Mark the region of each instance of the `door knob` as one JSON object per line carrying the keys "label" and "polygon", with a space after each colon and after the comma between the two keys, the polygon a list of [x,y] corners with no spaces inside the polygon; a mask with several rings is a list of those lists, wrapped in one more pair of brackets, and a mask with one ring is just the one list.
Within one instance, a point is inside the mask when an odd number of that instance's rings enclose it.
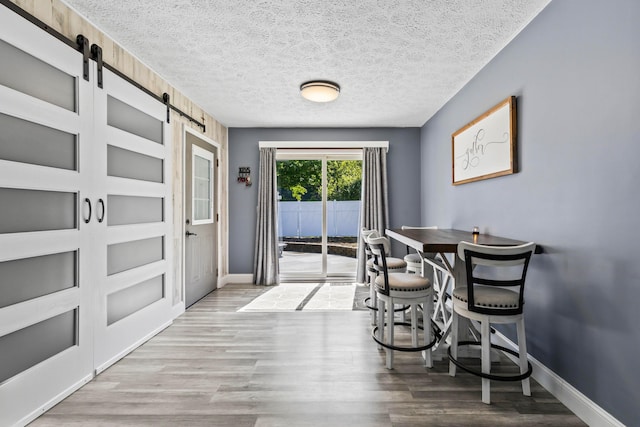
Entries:
{"label": "door knob", "polygon": [[197,236],[197,234],[195,233],[191,233],[193,232],[186,231],[186,235],[187,237],[190,236]]}

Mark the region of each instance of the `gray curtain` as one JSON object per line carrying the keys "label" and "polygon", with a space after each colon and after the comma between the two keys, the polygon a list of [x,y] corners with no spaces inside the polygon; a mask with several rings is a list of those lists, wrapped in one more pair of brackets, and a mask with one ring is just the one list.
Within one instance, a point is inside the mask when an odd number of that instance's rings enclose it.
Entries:
{"label": "gray curtain", "polygon": [[279,283],[278,245],[277,220],[277,191],[276,168],[276,148],[260,148],[260,161],[258,183],[258,194],[256,238],[254,257],[254,284],[259,285],[274,285]]}
{"label": "gray curtain", "polygon": [[[382,236],[388,226],[388,203],[387,180],[386,153],[386,148],[378,147],[367,147],[363,149],[363,170],[360,224],[361,228],[378,230]],[[359,235],[357,278],[358,283],[364,283],[366,280],[366,259],[363,245]]]}

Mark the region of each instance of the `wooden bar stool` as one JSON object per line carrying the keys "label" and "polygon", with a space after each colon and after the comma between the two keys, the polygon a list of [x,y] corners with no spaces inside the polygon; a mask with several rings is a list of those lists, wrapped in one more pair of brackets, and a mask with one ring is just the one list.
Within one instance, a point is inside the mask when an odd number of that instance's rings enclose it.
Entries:
{"label": "wooden bar stool", "polygon": [[[504,247],[479,245],[461,241],[458,246],[458,257],[465,263],[466,277],[466,286],[457,285],[453,292],[453,306],[452,341],[449,349],[450,375],[455,376],[457,367],[482,378],[482,402],[490,404],[490,380],[509,381],[521,381],[524,395],[531,396],[529,378],[533,370],[527,359],[526,341],[523,311],[525,278],[531,255],[535,249],[535,243]],[[491,323],[501,324],[516,323],[517,329],[518,352],[490,343]],[[491,348],[503,351],[519,358],[520,375],[511,375],[491,374],[491,365],[490,352]],[[481,323],[481,341],[466,341],[458,342],[458,327],[459,315]],[[481,346],[481,371],[467,366],[458,360],[458,348],[461,345]]]}
{"label": "wooden bar stool", "polygon": [[[433,289],[429,280],[416,274],[389,272],[386,254],[389,250],[389,240],[385,237],[370,237],[367,240],[374,257],[373,261],[378,274],[375,280],[375,290],[378,302],[378,317],[377,324],[372,333],[374,341],[386,349],[386,367],[391,370],[393,366],[394,351],[415,352],[424,352],[425,366],[432,367],[432,358],[431,349],[436,342],[431,329],[431,309],[433,302]],[[405,325],[411,327],[411,346],[399,346],[394,344],[394,330],[396,325]],[[401,304],[409,306],[411,311],[411,322],[395,322],[394,304]],[[418,334],[418,306],[422,306],[423,322],[423,344],[419,345]],[[385,324],[385,306],[387,319]],[[387,338],[385,342],[385,329],[387,334]]]}
{"label": "wooden bar stool", "polygon": [[[367,271],[367,277],[369,288],[369,297],[365,299],[364,303],[371,313],[371,324],[376,325],[376,313],[378,309],[376,293],[375,292],[375,279],[378,275],[378,272],[374,266],[374,258],[370,247],[367,242],[367,238],[372,237],[380,237],[380,233],[376,229],[370,230],[363,228],[361,231],[361,236],[365,249],[365,253],[367,257],[366,267]],[[389,271],[394,272],[406,272],[407,263],[403,259],[392,257],[387,257]],[[404,311],[406,307],[395,310],[398,311]]]}

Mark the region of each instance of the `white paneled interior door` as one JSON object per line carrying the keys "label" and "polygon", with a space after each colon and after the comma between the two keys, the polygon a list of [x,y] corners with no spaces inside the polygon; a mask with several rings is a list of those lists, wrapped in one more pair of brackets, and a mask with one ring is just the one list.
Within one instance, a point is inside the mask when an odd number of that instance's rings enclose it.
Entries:
{"label": "white paneled interior door", "polygon": [[102,281],[99,287],[97,314],[95,326],[95,365],[98,373],[170,323],[172,319],[171,310],[172,250],[171,163],[170,128],[166,121],[166,106],[137,89],[108,70],[104,70],[104,90],[96,89],[95,102],[96,162],[94,162],[96,190],[99,195],[100,208],[104,207],[104,217],[100,225],[95,256],[98,261],[97,272]]}
{"label": "white paneled interior door", "polygon": [[0,382],[0,425],[24,424],[91,378],[93,369],[91,250],[90,230],[94,224],[95,207],[91,190],[92,171],[86,167],[92,157],[92,84],[83,79],[82,55],[2,6],[0,12]]}
{"label": "white paneled interior door", "polygon": [[216,208],[217,192],[216,159],[218,148],[199,138],[193,133],[185,132],[185,161],[185,189],[185,303],[187,308],[217,288],[217,231]]}

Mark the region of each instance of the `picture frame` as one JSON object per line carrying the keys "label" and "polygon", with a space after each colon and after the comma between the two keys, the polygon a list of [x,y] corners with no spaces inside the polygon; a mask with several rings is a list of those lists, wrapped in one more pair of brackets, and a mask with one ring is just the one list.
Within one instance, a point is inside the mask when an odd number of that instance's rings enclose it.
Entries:
{"label": "picture frame", "polygon": [[516,146],[517,134],[516,111],[516,96],[510,96],[452,134],[452,185],[457,185],[517,173],[517,159]]}

